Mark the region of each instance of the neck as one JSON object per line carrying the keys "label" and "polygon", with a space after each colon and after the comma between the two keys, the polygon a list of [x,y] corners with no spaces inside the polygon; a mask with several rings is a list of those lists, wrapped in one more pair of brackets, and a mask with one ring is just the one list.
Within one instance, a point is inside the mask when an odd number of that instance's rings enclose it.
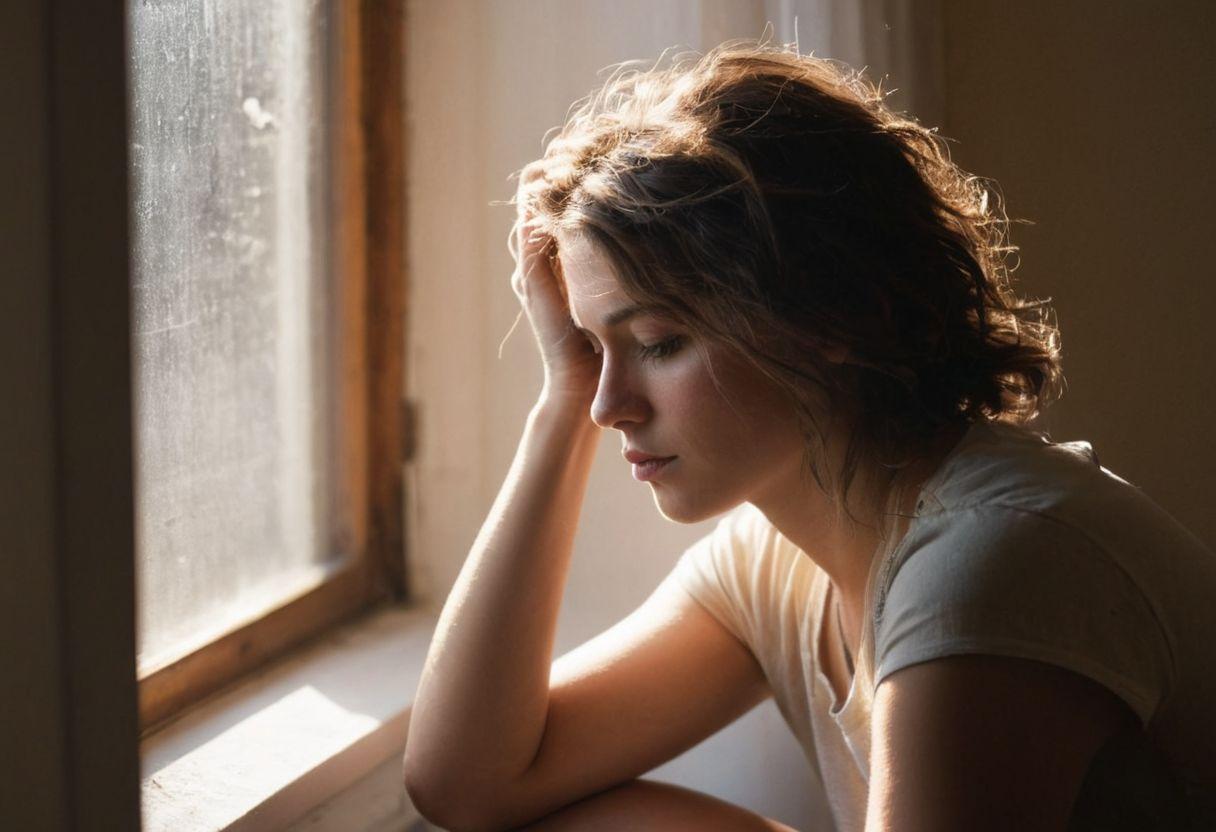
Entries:
{"label": "neck", "polygon": [[[837,520],[834,504],[814,481],[806,482],[799,468],[789,472],[769,490],[769,495],[753,501],[776,529],[822,568],[834,585],[844,609],[858,618],[873,560],[885,542],[898,543],[888,539],[904,526],[895,521],[913,513],[921,489],[962,437],[966,427],[958,427],[946,432],[924,457],[906,468],[893,480],[883,483],[875,471],[858,469],[855,486],[850,489],[850,510],[857,521]],[[845,448],[829,445],[829,455],[839,471]]]}

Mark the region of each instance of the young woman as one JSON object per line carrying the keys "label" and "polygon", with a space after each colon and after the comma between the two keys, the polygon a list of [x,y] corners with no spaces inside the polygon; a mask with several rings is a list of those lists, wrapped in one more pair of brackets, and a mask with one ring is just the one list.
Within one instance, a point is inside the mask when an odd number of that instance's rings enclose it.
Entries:
{"label": "young woman", "polygon": [[[1059,335],[1044,304],[1016,298],[1005,265],[1005,217],[983,182],[954,167],[935,133],[889,110],[870,83],[834,63],[768,46],[737,41],[649,72],[621,67],[520,175],[512,283],[538,341],[546,377],[509,474],[444,608],[411,714],[405,782],[420,811],[450,829],[773,830],[787,827],[706,795],[638,778],[772,696],[824,782],[838,831],[1215,829],[1216,745],[1216,556],[1140,491],[1102,466],[1088,442],[1054,443],[1029,425],[1062,389]],[[606,633],[551,664],[556,620],[589,469],[600,429],[619,431],[623,453],[665,517],[682,524],[725,514],[638,610]]]}

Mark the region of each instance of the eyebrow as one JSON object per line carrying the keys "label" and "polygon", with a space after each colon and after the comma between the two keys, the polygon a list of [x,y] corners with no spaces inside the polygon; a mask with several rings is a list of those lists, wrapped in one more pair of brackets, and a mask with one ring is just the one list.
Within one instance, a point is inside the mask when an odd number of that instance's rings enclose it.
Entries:
{"label": "eyebrow", "polygon": [[[657,307],[640,304],[634,304],[619,308],[607,314],[602,320],[602,325],[607,328],[616,326],[639,314],[658,313]],[[575,329],[581,333],[590,334],[588,330],[576,325]]]}
{"label": "eyebrow", "polygon": [[608,327],[615,326],[639,314],[651,312],[653,308],[640,304],[635,304],[615,310],[604,317],[602,321],[603,326]]}

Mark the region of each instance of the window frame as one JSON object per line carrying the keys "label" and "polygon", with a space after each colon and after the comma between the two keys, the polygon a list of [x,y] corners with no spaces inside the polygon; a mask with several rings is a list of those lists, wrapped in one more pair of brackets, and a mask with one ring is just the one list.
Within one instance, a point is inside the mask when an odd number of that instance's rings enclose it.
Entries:
{"label": "window frame", "polygon": [[405,196],[404,105],[404,2],[329,2],[331,33],[330,100],[331,138],[329,148],[333,294],[341,363],[333,374],[336,452],[331,458],[340,459],[337,516],[344,518],[351,563],[320,585],[187,654],[153,670],[138,680],[140,736],[146,737],[199,702],[288,651],[348,621],[410,596],[404,557],[403,464],[412,453],[411,411],[404,399]]}

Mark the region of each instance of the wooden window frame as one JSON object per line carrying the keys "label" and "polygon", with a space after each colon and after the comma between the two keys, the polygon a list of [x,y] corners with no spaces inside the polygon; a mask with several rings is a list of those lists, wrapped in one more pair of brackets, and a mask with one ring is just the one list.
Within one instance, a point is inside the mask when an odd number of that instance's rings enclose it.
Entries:
{"label": "wooden window frame", "polygon": [[332,267],[337,286],[334,296],[342,365],[334,376],[341,382],[334,403],[341,441],[337,515],[346,518],[351,564],[319,586],[198,649],[148,673],[138,681],[140,736],[147,736],[191,707],[285,652],[375,608],[410,597],[404,565],[403,464],[411,451],[409,413],[404,401],[404,84],[403,80],[404,0],[332,2],[330,138]]}

